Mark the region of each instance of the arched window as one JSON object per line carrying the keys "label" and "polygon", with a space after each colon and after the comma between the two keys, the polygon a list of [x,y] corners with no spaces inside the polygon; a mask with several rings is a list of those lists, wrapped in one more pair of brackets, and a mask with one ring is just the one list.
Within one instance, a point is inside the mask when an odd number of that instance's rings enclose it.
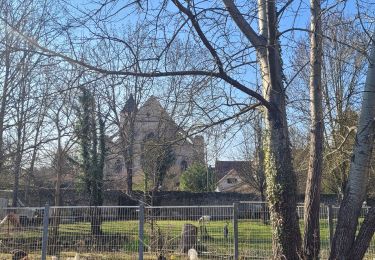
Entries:
{"label": "arched window", "polygon": [[187,170],[188,166],[188,164],[186,160],[182,160],[180,164],[180,168],[182,172],[186,170]]}

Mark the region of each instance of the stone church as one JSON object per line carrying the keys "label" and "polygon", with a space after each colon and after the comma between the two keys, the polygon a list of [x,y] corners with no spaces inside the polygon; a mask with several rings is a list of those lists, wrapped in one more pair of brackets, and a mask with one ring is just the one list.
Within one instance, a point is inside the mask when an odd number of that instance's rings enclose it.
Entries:
{"label": "stone church", "polygon": [[[145,176],[142,165],[142,155],[144,152],[144,143],[151,138],[157,137],[170,144],[171,150],[173,154],[173,161],[167,171],[167,174],[159,190],[178,190],[181,173],[194,163],[204,163],[205,159],[205,146],[203,137],[198,135],[193,137],[187,136],[187,134],[173,119],[163,107],[157,98],[152,96],[139,108],[136,107],[136,103],[131,94],[121,112],[121,123],[126,125],[129,120],[126,120],[130,111],[135,113],[134,128],[133,163],[133,190],[144,190]],[[106,159],[105,173],[106,189],[126,189],[126,169],[123,157],[121,153],[121,143],[118,135],[108,140],[107,145],[109,153]]]}

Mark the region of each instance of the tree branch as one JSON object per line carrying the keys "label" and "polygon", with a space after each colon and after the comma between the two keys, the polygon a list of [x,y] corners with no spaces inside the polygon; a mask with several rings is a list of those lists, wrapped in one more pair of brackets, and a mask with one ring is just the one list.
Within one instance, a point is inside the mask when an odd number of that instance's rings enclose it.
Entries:
{"label": "tree branch", "polygon": [[230,15],[239,28],[246,37],[252,44],[256,49],[263,47],[265,47],[267,43],[266,40],[259,36],[249,24],[245,19],[236,6],[233,1],[234,0],[223,0],[224,4],[226,7]]}
{"label": "tree branch", "polygon": [[195,18],[195,16],[189,9],[184,7],[178,0],[173,0],[173,2],[179,10],[187,16],[191,22],[195,30],[205,46],[209,51],[213,57],[218,67],[220,73],[224,73],[223,65],[216,51],[210,43],[209,41],[203,32],[198,22]]}
{"label": "tree branch", "polygon": [[[37,41],[21,32],[8,23],[5,19],[0,18],[12,31],[31,45],[45,53],[45,55],[50,56],[54,56],[62,59],[70,63],[78,65],[87,69],[93,71],[104,74],[111,75],[131,76],[146,77],[152,78],[153,77],[187,76],[203,76],[214,77],[219,78],[230,84],[235,88],[255,98],[264,106],[268,109],[272,109],[270,103],[261,95],[255,91],[247,87],[231,77],[225,73],[223,69],[220,69],[219,64],[219,72],[211,71],[192,70],[174,71],[159,71],[143,72],[119,70],[109,70],[94,66],[83,61],[75,59],[63,54],[49,49],[45,47],[40,45]],[[209,43],[207,39],[205,38],[209,46],[213,49],[213,53],[218,57],[216,52],[213,48]],[[218,58],[216,62],[218,61],[222,64]]]}
{"label": "tree branch", "polygon": [[279,17],[286,9],[294,0],[290,0],[286,3],[285,4],[278,12],[277,10],[277,17]]}

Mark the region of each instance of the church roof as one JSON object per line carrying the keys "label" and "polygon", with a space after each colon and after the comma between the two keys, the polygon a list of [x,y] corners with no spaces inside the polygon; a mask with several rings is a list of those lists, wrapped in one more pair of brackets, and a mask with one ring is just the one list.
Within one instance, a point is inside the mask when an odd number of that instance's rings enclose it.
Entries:
{"label": "church roof", "polygon": [[161,122],[168,122],[171,127],[173,126],[174,128],[183,130],[176,124],[176,123],[159,101],[158,98],[152,95],[146,101],[139,109],[137,113],[137,116],[141,116],[148,115],[146,116],[152,115],[150,116],[156,118],[157,120]]}
{"label": "church roof", "polygon": [[125,104],[124,107],[121,112],[124,113],[130,113],[135,111],[136,109],[136,103],[132,94],[130,94],[128,99]]}
{"label": "church roof", "polygon": [[154,110],[157,109],[155,110],[163,111],[163,113],[167,113],[160,103],[158,99],[158,98],[153,95],[151,95],[146,101],[140,109],[140,110],[146,108],[150,108]]}

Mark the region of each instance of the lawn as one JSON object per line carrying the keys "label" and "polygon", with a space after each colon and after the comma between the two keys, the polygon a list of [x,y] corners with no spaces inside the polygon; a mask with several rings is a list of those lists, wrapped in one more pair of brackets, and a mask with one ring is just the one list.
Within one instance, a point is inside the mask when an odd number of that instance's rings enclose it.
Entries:
{"label": "lawn", "polygon": [[[103,235],[95,238],[91,237],[90,222],[79,222],[68,224],[60,224],[58,240],[50,234],[49,246],[54,246],[65,256],[74,256],[74,252],[86,253],[87,259],[136,259],[138,250],[138,221],[134,220],[106,221],[101,224]],[[149,220],[145,222],[144,235],[144,249],[146,256],[155,257],[160,250],[169,255],[169,259],[184,259],[179,256],[181,241],[181,235],[184,224],[189,223],[199,227],[198,221],[194,220]],[[202,233],[203,229],[199,231],[197,247],[203,254],[202,259],[224,259],[232,255],[234,250],[233,227],[232,223],[225,220],[209,221],[205,226],[207,233]],[[239,256],[259,258],[268,258],[271,253],[272,242],[271,237],[271,226],[264,224],[259,220],[240,220],[238,224]],[[11,228],[9,235],[6,230],[0,230],[1,243],[0,252],[8,252],[12,246],[25,249],[31,252],[40,253],[41,229],[30,229],[21,231]],[[327,221],[321,220],[321,238],[322,258],[326,258],[329,248],[329,233]],[[228,224],[229,233],[228,238],[224,238],[223,227]],[[10,259],[5,256],[0,255],[0,259]]]}

